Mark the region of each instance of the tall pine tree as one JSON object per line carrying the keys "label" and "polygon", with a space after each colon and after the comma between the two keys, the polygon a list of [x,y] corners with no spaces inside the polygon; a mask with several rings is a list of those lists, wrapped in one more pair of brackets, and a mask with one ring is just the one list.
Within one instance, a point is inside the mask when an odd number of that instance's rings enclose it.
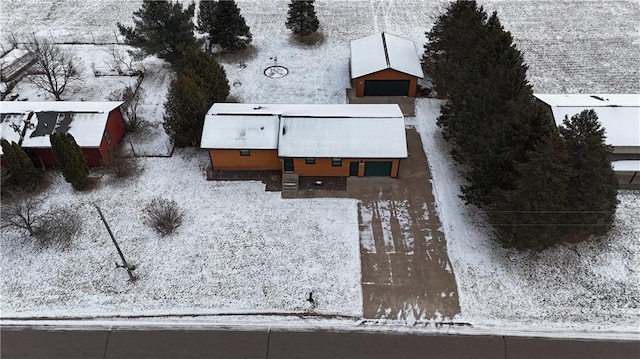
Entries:
{"label": "tall pine tree", "polygon": [[189,69],[178,73],[175,79],[171,82],[166,101],[164,105],[165,111],[163,127],[169,136],[177,147],[198,146],[202,135],[202,130],[204,123],[204,118],[212,103],[208,100],[204,82],[193,70]]}
{"label": "tall pine tree", "polygon": [[216,0],[200,0],[198,8],[197,25],[197,30],[202,33],[206,34],[207,40],[207,51],[211,52],[213,45],[213,40],[210,35],[213,31],[215,20],[215,8],[219,2]]}
{"label": "tall pine tree", "polygon": [[199,145],[206,113],[212,104],[218,102],[224,102],[227,98],[230,89],[224,68],[219,64],[211,54],[198,49],[188,49],[182,61],[176,67],[179,73],[171,84],[165,105],[164,127],[165,131],[177,147],[195,146]]}
{"label": "tall pine tree", "polygon": [[567,203],[567,182],[571,175],[568,152],[564,142],[556,132],[552,132],[534,146],[532,150],[527,152],[525,162],[516,164],[517,177],[513,191],[496,189],[492,195],[493,199],[487,207],[487,217],[496,229],[497,237],[503,245],[511,247],[540,249],[553,245],[564,238],[570,228],[566,225],[570,219],[566,213]]}
{"label": "tall pine tree", "polygon": [[59,166],[66,181],[71,184],[75,190],[83,190],[88,183],[88,178],[90,171],[87,162],[81,149],[71,134],[65,133],[51,133],[50,138],[51,146]]}
{"label": "tall pine tree", "polygon": [[303,36],[307,36],[317,31],[319,26],[319,22],[317,18],[314,6],[314,0],[291,0],[288,6],[289,7],[287,15],[286,28],[292,31],[294,35]]}
{"label": "tall pine tree", "polygon": [[195,5],[191,4],[185,10],[179,2],[170,3],[166,0],[143,0],[141,8],[134,12],[134,27],[128,27],[117,23],[120,32],[125,38],[125,43],[141,49],[148,54],[153,54],[173,64],[181,58],[186,48],[191,47],[198,47],[200,43],[194,36],[194,25],[192,19],[194,15]]}
{"label": "tall pine tree", "polygon": [[246,48],[246,47],[252,40],[252,35],[249,28],[246,24],[244,17],[240,13],[240,11],[235,1],[232,0],[218,1],[213,10],[212,22],[209,33],[209,37],[212,42],[226,50],[232,51]]}
{"label": "tall pine tree", "polygon": [[616,175],[611,166],[610,157],[613,149],[605,143],[605,131],[602,127],[594,110],[586,110],[569,118],[564,118],[563,125],[559,127],[560,133],[566,142],[570,157],[572,173],[568,183],[568,207],[573,213],[573,221],[578,237],[582,234],[599,234],[604,233],[612,226],[618,201],[617,196],[618,183]]}

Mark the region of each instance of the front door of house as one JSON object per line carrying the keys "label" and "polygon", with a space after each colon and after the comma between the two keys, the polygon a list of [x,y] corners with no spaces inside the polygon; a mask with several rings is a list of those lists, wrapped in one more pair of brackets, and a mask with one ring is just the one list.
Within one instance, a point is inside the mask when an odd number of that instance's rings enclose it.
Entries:
{"label": "front door of house", "polygon": [[284,158],[284,172],[287,173],[293,173],[294,171],[294,163],[293,158]]}
{"label": "front door of house", "polygon": [[359,164],[358,162],[350,162],[350,165],[349,176],[358,176],[358,172]]}

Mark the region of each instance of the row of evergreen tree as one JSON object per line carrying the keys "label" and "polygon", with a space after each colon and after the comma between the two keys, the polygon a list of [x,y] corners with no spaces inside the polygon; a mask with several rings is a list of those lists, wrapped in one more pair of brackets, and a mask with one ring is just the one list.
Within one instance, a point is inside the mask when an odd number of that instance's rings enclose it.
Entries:
{"label": "row of evergreen tree", "polygon": [[[51,148],[63,175],[66,181],[71,184],[74,189],[79,190],[85,189],[89,181],[89,167],[82,151],[72,135],[67,133],[52,133],[50,136]],[[9,166],[9,183],[5,183],[14,188],[29,191],[36,190],[40,185],[42,178],[41,172],[37,169],[32,161],[22,147],[16,142],[9,142],[4,138],[0,142],[3,151],[3,155]]]}
{"label": "row of evergreen tree", "polygon": [[[252,41],[252,33],[234,0],[201,0],[198,5],[197,26],[193,24],[195,5],[191,4],[186,9],[178,2],[172,3],[167,0],[144,0],[140,9],[134,12],[134,27],[129,27],[118,23],[117,25],[127,44],[141,49],[147,54],[154,54],[172,63],[179,59],[187,48],[199,48],[203,43],[194,36],[194,29],[205,35],[207,39],[207,50],[210,52],[216,44],[226,51],[233,51],[246,48]],[[319,23],[316,14],[313,0],[292,0],[289,4],[286,25],[295,35],[304,36],[314,33],[319,29]]]}
{"label": "row of evergreen tree", "polygon": [[526,77],[527,67],[509,32],[504,30],[495,12],[489,16],[476,2],[464,0],[451,3],[445,13],[441,15],[427,35],[423,62],[436,83],[444,84],[449,98],[442,107],[438,122],[445,138],[451,145],[453,158],[463,165],[462,174],[467,183],[461,187],[464,201],[482,208],[502,243],[508,246],[532,248],[543,248],[564,240],[606,232],[612,224],[617,203],[617,180],[608,160],[611,150],[604,142],[604,132],[594,111],[586,111],[566,119],[558,131],[546,107],[535,99]]}

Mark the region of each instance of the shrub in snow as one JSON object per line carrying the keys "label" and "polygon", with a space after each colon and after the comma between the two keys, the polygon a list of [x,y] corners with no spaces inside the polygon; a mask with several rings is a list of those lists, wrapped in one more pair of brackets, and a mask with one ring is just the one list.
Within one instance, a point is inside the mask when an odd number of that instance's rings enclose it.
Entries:
{"label": "shrub in snow", "polygon": [[157,197],[152,199],[148,205],[143,209],[144,223],[152,227],[162,235],[164,236],[172,233],[182,224],[183,216],[183,212],[174,200],[171,200]]}
{"label": "shrub in snow", "polygon": [[110,157],[108,163],[105,164],[105,168],[111,173],[116,180],[122,180],[134,177],[140,174],[142,170],[136,157],[125,154],[121,146],[115,150],[110,152]]}

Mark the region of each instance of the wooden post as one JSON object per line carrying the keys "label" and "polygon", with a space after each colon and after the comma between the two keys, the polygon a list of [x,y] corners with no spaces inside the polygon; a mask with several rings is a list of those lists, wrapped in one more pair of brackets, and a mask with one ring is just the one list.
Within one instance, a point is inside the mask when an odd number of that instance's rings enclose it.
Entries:
{"label": "wooden post", "polygon": [[127,263],[121,250],[108,224],[102,212],[98,205],[95,205],[96,208],[112,240],[123,263],[122,267],[126,269],[128,274],[131,281],[135,281],[137,278],[132,272],[136,268],[131,266]]}

